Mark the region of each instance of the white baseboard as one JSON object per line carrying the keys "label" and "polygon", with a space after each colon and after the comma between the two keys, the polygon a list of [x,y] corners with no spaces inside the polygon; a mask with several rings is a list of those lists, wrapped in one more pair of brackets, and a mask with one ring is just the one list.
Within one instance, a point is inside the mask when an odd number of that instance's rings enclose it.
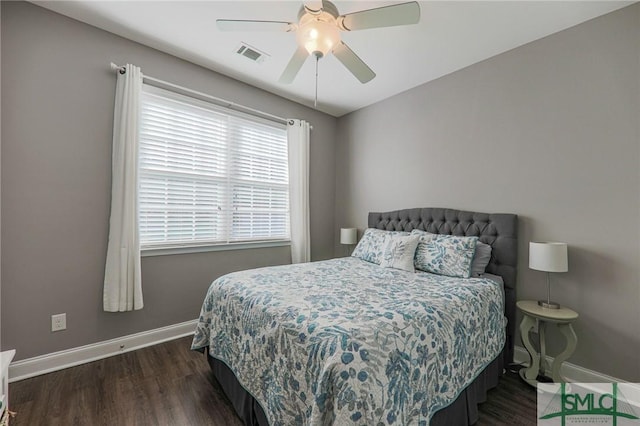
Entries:
{"label": "white baseboard", "polygon": [[[614,383],[612,382],[623,383],[627,381],[620,379],[567,362],[564,362],[561,367],[560,373],[568,382],[581,383]],[[519,346],[515,346],[514,359],[516,363],[524,364],[528,366],[531,358],[525,348]],[[549,356],[546,356],[548,365],[552,365],[553,358]]]}
{"label": "white baseboard", "polygon": [[183,337],[194,333],[197,320],[189,321],[105,341],[30,358],[11,363],[9,367],[9,383],[14,382],[47,373],[90,362],[153,345]]}
{"label": "white baseboard", "polygon": [[[9,383],[86,363],[183,337],[194,333],[197,320],[192,320],[181,323],[92,344],[30,358],[11,363],[9,367]],[[571,382],[590,383],[610,383],[614,382],[623,383],[627,381],[566,362],[561,366],[561,375]],[[530,358],[525,348],[515,345],[514,362],[528,365]],[[547,362],[551,365],[553,358],[547,355]]]}

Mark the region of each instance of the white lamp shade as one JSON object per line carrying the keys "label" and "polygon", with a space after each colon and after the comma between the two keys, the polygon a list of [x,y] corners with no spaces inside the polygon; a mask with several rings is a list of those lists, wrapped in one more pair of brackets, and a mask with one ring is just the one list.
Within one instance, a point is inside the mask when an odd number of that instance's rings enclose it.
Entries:
{"label": "white lamp shade", "polygon": [[568,272],[568,265],[567,244],[560,242],[529,242],[529,268],[536,270],[548,272]]}
{"label": "white lamp shade", "polygon": [[357,240],[357,229],[355,228],[341,228],[340,237],[340,243],[343,244],[356,244]]}

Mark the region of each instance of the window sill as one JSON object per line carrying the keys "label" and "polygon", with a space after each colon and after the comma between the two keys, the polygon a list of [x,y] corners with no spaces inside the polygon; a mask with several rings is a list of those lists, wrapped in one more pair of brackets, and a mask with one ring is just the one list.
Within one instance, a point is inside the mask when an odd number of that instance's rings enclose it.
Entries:
{"label": "window sill", "polygon": [[155,248],[145,248],[141,249],[141,257],[148,257],[168,255],[172,255],[207,252],[251,249],[277,247],[290,246],[291,242],[288,240],[279,240],[275,241],[270,241],[250,242],[223,244],[209,245],[167,246]]}

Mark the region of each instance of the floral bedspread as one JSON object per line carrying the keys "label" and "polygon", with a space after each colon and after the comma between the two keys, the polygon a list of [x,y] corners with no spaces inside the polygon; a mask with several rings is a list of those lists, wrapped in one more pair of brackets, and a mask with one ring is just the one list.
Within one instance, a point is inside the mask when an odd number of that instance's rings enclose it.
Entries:
{"label": "floral bedspread", "polygon": [[378,425],[382,424],[427,425],[434,412],[452,403],[458,395],[501,351],[505,342],[505,324],[502,289],[493,281],[481,278],[461,279],[420,272],[414,273],[390,269],[352,257],[319,262],[263,268],[232,273],[219,278],[210,286],[203,305],[191,349],[202,350],[209,345],[211,355],[229,366],[245,389],[261,404],[271,425]]}

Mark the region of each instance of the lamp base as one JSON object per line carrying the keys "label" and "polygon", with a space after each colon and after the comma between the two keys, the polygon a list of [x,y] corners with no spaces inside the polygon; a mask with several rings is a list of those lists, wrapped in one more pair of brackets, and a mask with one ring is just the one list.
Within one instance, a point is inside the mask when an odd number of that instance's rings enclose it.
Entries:
{"label": "lamp base", "polygon": [[561,307],[560,304],[559,304],[555,302],[539,300],[538,303],[538,305],[544,308],[551,309],[558,309]]}

